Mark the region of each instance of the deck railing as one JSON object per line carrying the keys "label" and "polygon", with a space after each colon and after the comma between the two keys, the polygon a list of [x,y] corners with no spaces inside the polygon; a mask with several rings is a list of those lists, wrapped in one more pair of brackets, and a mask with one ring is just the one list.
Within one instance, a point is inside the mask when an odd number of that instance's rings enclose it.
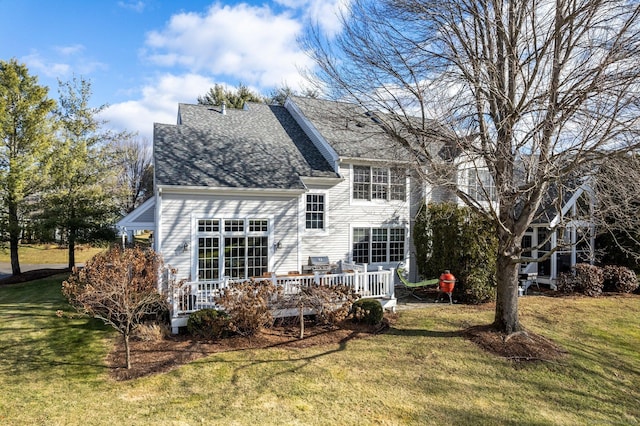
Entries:
{"label": "deck railing", "polygon": [[[362,298],[394,299],[394,269],[365,272],[356,271],[333,274],[295,275],[273,275],[269,277],[254,278],[255,281],[271,280],[275,285],[282,287],[285,295],[294,293],[302,286],[320,285],[327,286],[345,285],[352,288]],[[170,295],[172,310],[172,317],[175,318],[187,315],[199,309],[210,308],[221,309],[215,304],[215,299],[233,280],[226,278],[221,280],[209,281],[185,282],[173,290]]]}

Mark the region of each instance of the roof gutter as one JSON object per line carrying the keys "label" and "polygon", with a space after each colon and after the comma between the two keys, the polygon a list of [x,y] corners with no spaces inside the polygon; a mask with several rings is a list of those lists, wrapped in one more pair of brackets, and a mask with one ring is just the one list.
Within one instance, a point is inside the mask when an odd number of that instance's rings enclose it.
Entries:
{"label": "roof gutter", "polygon": [[305,188],[295,189],[280,189],[258,188],[241,188],[219,187],[188,186],[172,185],[158,185],[158,190],[164,193],[169,193],[200,194],[215,195],[219,194],[228,195],[249,195],[265,197],[297,196],[306,192]]}

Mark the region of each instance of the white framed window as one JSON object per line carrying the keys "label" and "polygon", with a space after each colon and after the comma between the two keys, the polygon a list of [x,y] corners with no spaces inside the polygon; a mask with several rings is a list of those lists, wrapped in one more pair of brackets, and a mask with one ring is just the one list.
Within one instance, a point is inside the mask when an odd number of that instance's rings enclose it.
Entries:
{"label": "white framed window", "polygon": [[353,229],[352,254],[354,263],[384,263],[399,262],[405,259],[405,228],[381,228],[357,227]]}
{"label": "white framed window", "polygon": [[404,169],[396,168],[375,167],[365,166],[353,166],[353,198],[357,200],[387,200],[406,201],[406,173]]}
{"label": "white framed window", "polygon": [[489,202],[487,201],[496,202],[497,200],[496,189],[495,184],[489,170],[485,169],[467,169],[467,194],[474,199],[480,202]]}
{"label": "white framed window", "polygon": [[325,215],[326,213],[325,194],[311,193],[313,194],[306,194],[305,221],[305,228],[308,230],[324,230],[326,225],[326,219]]}
{"label": "white framed window", "polygon": [[269,221],[265,219],[197,219],[197,252],[196,275],[199,280],[217,280],[227,275],[233,279],[246,279],[256,276],[260,276],[268,270],[269,260]]}

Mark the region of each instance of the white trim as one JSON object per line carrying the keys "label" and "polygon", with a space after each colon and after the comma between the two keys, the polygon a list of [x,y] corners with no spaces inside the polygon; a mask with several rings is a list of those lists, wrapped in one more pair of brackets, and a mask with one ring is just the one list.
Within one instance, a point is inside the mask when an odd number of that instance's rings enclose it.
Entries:
{"label": "white trim", "polygon": [[[327,236],[329,233],[329,212],[330,198],[328,190],[320,189],[311,189],[302,196],[301,195],[299,204],[300,208],[300,225],[301,234],[305,236]],[[306,229],[306,199],[308,195],[324,195],[324,214],[323,229]]]}
{"label": "white trim", "polygon": [[127,228],[127,230],[154,230],[155,226],[155,210],[154,212],[154,222],[139,222],[135,223],[135,219],[136,219],[148,211],[149,209],[153,208],[155,209],[155,196],[153,196],[117,222],[116,225],[121,228]]}
{"label": "white trim", "polygon": [[275,197],[288,196],[295,197],[305,192],[305,189],[281,189],[259,188],[240,188],[218,187],[186,186],[174,185],[158,185],[159,190],[170,193],[189,194],[206,194],[243,195],[252,195],[266,197]]}
{"label": "white trim", "polygon": [[[219,239],[219,261],[220,279],[224,278],[226,273],[224,265],[223,245],[225,237],[241,237],[264,236],[264,234],[249,231],[249,220],[267,220],[267,229],[266,233],[267,239],[267,253],[268,261],[267,270],[272,271],[275,264],[275,250],[274,245],[276,244],[274,232],[275,215],[265,215],[253,214],[246,216],[233,215],[229,216],[199,215],[191,212],[191,218],[190,241],[191,249],[189,252],[191,257],[189,261],[190,265],[191,277],[191,282],[198,282],[198,241],[199,235],[197,228],[199,220],[218,220],[220,229],[216,234]],[[244,223],[244,232],[225,233],[224,228],[226,220],[242,220]]]}
{"label": "white trim", "polygon": [[560,214],[556,214],[550,223],[550,227],[555,227],[560,223],[561,219],[566,216],[569,211],[576,203],[579,198],[585,191],[584,187],[580,185],[576,190],[572,196],[565,204],[562,208]]}
{"label": "white trim", "polygon": [[332,187],[340,183],[346,179],[343,177],[314,177],[300,176],[302,183],[306,186],[330,186]]}
{"label": "white trim", "polygon": [[[391,253],[389,252],[390,246],[389,233],[387,236],[387,251],[386,256],[388,261],[384,262],[366,262],[370,266],[382,266],[386,268],[396,267],[399,262],[406,262],[409,255],[410,247],[409,234],[411,230],[408,223],[398,223],[397,225],[389,224],[373,224],[364,222],[362,223],[353,223],[350,225],[349,232],[348,262],[355,263],[353,256],[354,234],[354,228],[360,228],[369,229],[369,249],[371,248],[372,238],[371,229],[384,229],[388,230],[397,229],[404,229],[404,250],[403,259],[399,261],[395,261],[390,260]],[[371,251],[369,251],[369,260],[371,260]]]}
{"label": "white trim", "polygon": [[380,159],[370,158],[341,156],[339,159],[341,163],[346,163],[364,166],[373,166],[380,167],[385,166],[389,168],[396,164],[400,168],[408,168],[414,164],[413,162],[408,160],[388,159]]}
{"label": "white trim", "polygon": [[[409,183],[409,175],[405,176],[405,200],[391,200],[391,169],[396,168],[402,168],[400,167],[395,167],[387,165],[386,167],[381,167],[373,166],[370,164],[355,164],[351,163],[348,164],[349,174],[349,205],[361,205],[368,206],[366,205],[389,206],[401,206],[409,203],[411,199],[411,195]],[[354,198],[354,166],[364,167],[368,167],[370,172],[370,178],[371,178],[371,169],[373,167],[386,169],[388,173],[389,182],[387,182],[388,198],[386,199],[375,198],[367,199]],[[369,186],[370,184],[370,196],[371,194],[373,182],[370,179]]]}
{"label": "white trim", "polygon": [[339,173],[339,156],[335,150],[322,135],[311,121],[306,117],[298,106],[290,97],[285,102],[284,106],[298,124],[307,135],[312,142],[329,163],[333,166],[335,173]]}

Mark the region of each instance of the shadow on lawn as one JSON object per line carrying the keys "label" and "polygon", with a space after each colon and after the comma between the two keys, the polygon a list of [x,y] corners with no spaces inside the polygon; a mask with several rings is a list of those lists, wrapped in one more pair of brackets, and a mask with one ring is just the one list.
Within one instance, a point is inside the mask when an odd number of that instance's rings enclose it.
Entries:
{"label": "shadow on lawn", "polygon": [[49,277],[55,275],[65,273],[71,273],[71,269],[67,268],[62,268],[58,269],[54,268],[47,268],[43,269],[39,269],[30,271],[26,271],[18,275],[13,275],[0,279],[0,286],[12,284],[23,283],[35,280]]}
{"label": "shadow on lawn", "polygon": [[400,329],[391,327],[385,334],[391,335],[413,337],[423,337],[444,338],[461,337],[465,335],[464,330],[446,331],[440,331],[421,329]]}

